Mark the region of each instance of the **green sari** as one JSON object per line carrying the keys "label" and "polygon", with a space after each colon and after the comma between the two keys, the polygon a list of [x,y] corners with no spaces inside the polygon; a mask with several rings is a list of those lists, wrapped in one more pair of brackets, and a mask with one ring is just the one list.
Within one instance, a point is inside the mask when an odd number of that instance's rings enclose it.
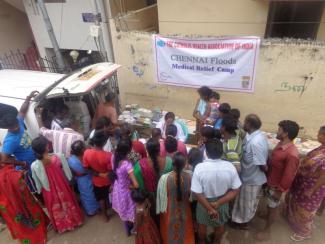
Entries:
{"label": "green sari", "polygon": [[[153,187],[152,186],[146,187],[146,183],[148,184],[149,182],[147,181],[152,181],[152,177],[148,177],[148,176],[152,176],[153,171],[154,170],[149,167],[148,168],[147,161],[149,159],[142,159],[139,161],[134,165],[134,174],[136,178],[139,185],[139,188],[143,190],[148,190],[146,191],[152,192]],[[160,173],[160,176],[167,173],[171,172],[173,169],[172,160],[168,155],[166,158],[166,162],[164,170]],[[152,189],[147,189],[147,188],[151,188]]]}

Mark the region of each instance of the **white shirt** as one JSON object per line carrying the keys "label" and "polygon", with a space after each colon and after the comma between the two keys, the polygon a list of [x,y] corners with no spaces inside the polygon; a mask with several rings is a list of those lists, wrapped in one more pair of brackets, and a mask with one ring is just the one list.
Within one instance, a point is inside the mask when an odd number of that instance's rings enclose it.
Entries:
{"label": "white shirt", "polygon": [[62,121],[56,118],[54,118],[51,123],[51,130],[61,130],[63,129],[60,124],[62,123]]}
{"label": "white shirt", "polygon": [[[186,136],[185,136],[181,125],[175,121],[174,122],[173,124],[177,127],[177,132],[176,139],[180,141],[185,142],[186,138]],[[163,118],[157,123],[156,128],[160,129],[162,133],[162,136],[165,140],[166,136],[165,134],[166,132],[166,124],[164,118]]]}
{"label": "white shirt", "polygon": [[[106,143],[103,148],[103,150],[107,152],[111,152],[113,151],[113,147],[110,139],[108,138],[107,142]],[[89,137],[91,139],[93,138],[95,134],[95,130],[92,130]]]}
{"label": "white shirt", "polygon": [[220,159],[214,160],[210,159],[206,159],[203,163],[198,164],[195,169],[192,179],[191,187],[191,191],[195,193],[203,193],[206,198],[213,198],[220,197],[227,193],[230,189],[237,189],[241,186],[241,182],[236,169],[232,163]]}

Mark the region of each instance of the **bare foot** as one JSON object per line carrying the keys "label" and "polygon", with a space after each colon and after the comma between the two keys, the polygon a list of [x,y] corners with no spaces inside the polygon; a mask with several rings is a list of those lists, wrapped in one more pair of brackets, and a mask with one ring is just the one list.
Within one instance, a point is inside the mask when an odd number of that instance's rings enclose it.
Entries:
{"label": "bare foot", "polygon": [[249,223],[243,223],[245,224],[240,224],[238,227],[238,229],[243,230],[250,230],[251,229],[249,225],[247,224]]}
{"label": "bare foot", "polygon": [[260,212],[256,215],[260,218],[266,220],[268,219],[268,217],[267,213]]}
{"label": "bare foot", "polygon": [[255,234],[254,238],[258,241],[266,241],[270,239],[270,233],[264,231],[260,231],[262,232],[257,232],[259,233]]}
{"label": "bare foot", "polygon": [[249,223],[243,223],[241,224],[233,222],[231,222],[230,221],[229,226],[234,229],[245,230],[249,230],[250,228],[248,224]]}
{"label": "bare foot", "polygon": [[111,215],[107,214],[104,214],[104,220],[106,223],[110,221]]}

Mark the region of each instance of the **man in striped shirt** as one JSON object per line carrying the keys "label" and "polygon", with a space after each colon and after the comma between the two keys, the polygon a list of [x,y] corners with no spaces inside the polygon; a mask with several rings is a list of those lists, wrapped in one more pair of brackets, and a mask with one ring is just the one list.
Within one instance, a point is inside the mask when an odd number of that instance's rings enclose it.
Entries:
{"label": "man in striped shirt", "polygon": [[40,134],[47,138],[48,140],[52,142],[53,148],[54,153],[66,155],[64,156],[68,159],[70,156],[71,146],[75,141],[80,140],[84,141],[84,139],[83,135],[78,132],[77,133],[78,125],[77,121],[73,118],[66,119],[61,123],[64,129],[60,130],[55,130],[47,129],[47,128],[43,126],[43,123],[40,115],[39,114],[37,115],[39,126],[40,124]]}

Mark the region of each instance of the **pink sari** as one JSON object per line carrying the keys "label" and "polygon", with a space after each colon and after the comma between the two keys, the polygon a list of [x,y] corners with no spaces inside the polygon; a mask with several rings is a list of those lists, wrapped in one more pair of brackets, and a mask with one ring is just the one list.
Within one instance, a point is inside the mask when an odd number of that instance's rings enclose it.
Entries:
{"label": "pink sari", "polygon": [[311,235],[312,231],[312,227],[315,217],[316,213],[325,197],[325,186],[323,186],[316,191],[310,198],[305,195],[306,192],[314,187],[317,182],[320,175],[320,170],[325,170],[325,146],[323,145],[313,150],[307,154],[306,158],[302,162],[298,172],[289,192],[287,193],[286,198],[286,211],[288,223],[295,233],[305,237]]}
{"label": "pink sari", "polygon": [[48,210],[51,221],[55,229],[60,233],[73,229],[79,226],[83,223],[83,216],[73,191],[71,189],[61,167],[61,160],[56,156],[52,156],[52,163],[44,166],[49,183],[50,191],[47,191],[43,188],[42,192],[47,210]]}

